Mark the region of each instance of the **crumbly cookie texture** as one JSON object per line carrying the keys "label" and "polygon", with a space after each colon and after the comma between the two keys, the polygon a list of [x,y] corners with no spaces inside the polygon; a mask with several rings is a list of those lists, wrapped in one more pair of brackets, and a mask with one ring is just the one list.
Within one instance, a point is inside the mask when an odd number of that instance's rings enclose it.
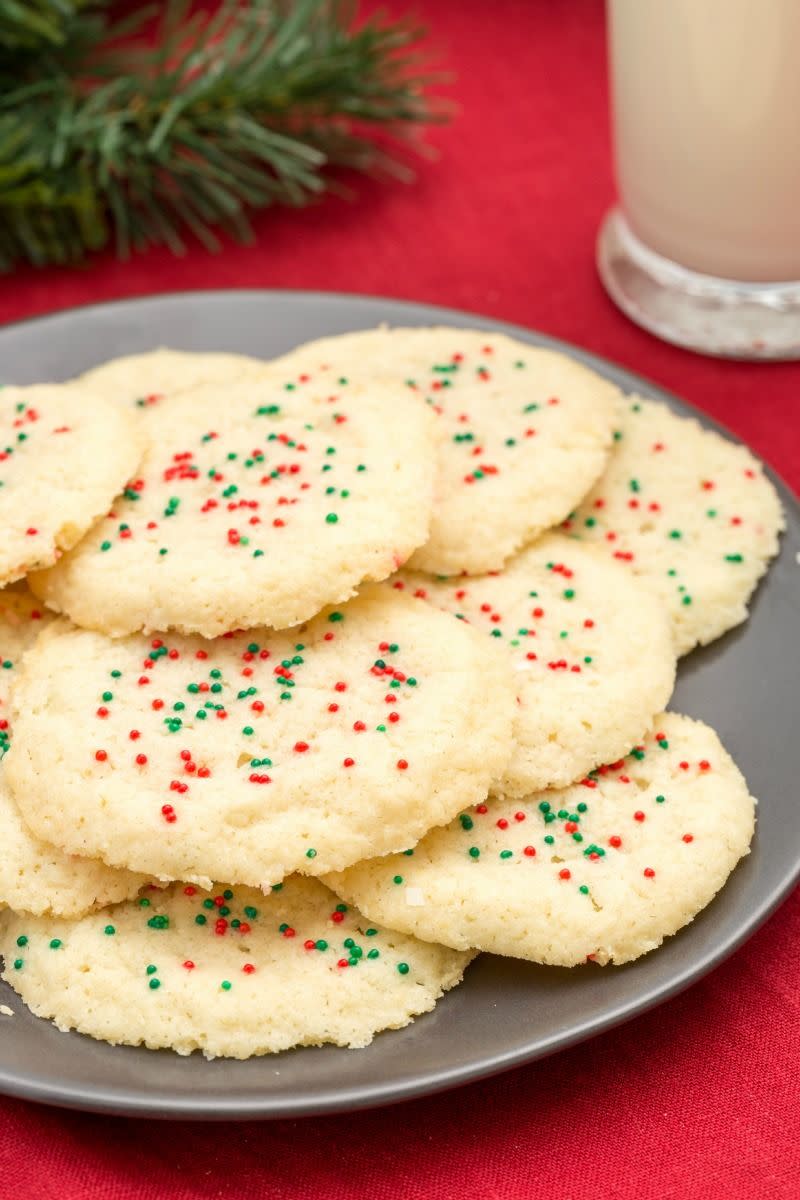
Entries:
{"label": "crumbly cookie texture", "polygon": [[573,535],[601,543],[608,553],[642,579],[668,605],[679,655],[708,643],[747,619],[749,598],[779,547],[779,533],[784,527],[784,517],[776,491],[764,473],[763,466],[748,449],[702,427],[696,420],[678,416],[662,403],[631,396],[624,407],[615,447],[605,473],[564,526]]}
{"label": "crumbly cookie texture", "polygon": [[51,1019],[63,1031],[73,1029],[116,1045],[120,1043],[242,1059],[298,1046],[329,1043],[356,1048],[368,1045],[379,1030],[401,1028],[417,1015],[429,1011],[444,992],[459,982],[472,955],[436,946],[371,924],[317,881],[295,877],[264,895],[251,889],[221,887],[209,895],[185,885],[144,891],[141,898],[71,921],[6,913],[0,920],[0,945],[6,962],[3,976],[35,1014]]}
{"label": "crumbly cookie texture", "polygon": [[61,385],[37,385],[27,387],[7,386],[0,390],[0,529],[0,586],[21,578],[34,570],[52,565],[64,551],[69,550],[104,512],[137,468],[144,446],[134,417],[88,392]]}
{"label": "crumbly cookie texture", "polygon": [[239,354],[216,352],[193,352],[160,348],[152,351],[115,358],[87,371],[74,382],[79,386],[83,386],[126,408],[148,410],[173,394],[201,384],[224,385],[263,371],[265,365],[262,360]]}
{"label": "crumbly cookie texture", "polygon": [[623,760],[591,773],[581,784],[561,790],[538,792],[516,803],[495,799],[464,812],[446,828],[433,831],[407,856],[394,856],[360,864],[325,881],[375,919],[422,937],[463,949],[468,947],[552,965],[573,966],[585,961],[626,963],[651,950],[688,923],[713,899],[739,860],[748,853],[754,827],[754,801],[738,768],[708,726],[672,712],[659,715],[653,732]]}
{"label": "crumbly cookie texture", "polygon": [[147,880],[143,875],[114,869],[101,862],[68,854],[38,839],[28,830],[6,785],[2,766],[0,766],[0,906],[8,905],[20,912],[68,917],[80,916],[94,908],[133,897]]}
{"label": "crumbly cookie texture", "polygon": [[567,356],[495,333],[453,328],[381,328],[307,343],[274,364],[297,378],[310,373],[316,379],[334,378],[342,371],[355,377],[375,372],[401,380],[408,391],[424,398],[441,419],[443,434],[439,452],[436,495],[429,540],[413,555],[412,567],[438,574],[476,574],[497,569],[524,544],[566,517],[602,472],[608,457],[621,393],[611,383]]}
{"label": "crumbly cookie texture", "polygon": [[54,617],[31,592],[24,583],[19,583],[0,589],[0,761],[10,746],[11,734],[9,706],[9,697],[12,683],[21,664],[23,656],[34,643],[43,629],[49,624]]}
{"label": "crumbly cookie texture", "polygon": [[464,806],[480,801],[502,774],[511,746],[514,687],[508,666],[483,636],[426,604],[375,585],[342,609],[328,610],[292,634],[238,633],[212,642],[179,636],[114,640],[92,632],[52,627],[27,657],[13,693],[14,745],[5,760],[7,776],[26,822],[37,836],[66,850],[160,878],[200,881],[223,878],[256,886],[275,883],[295,870],[314,875],[411,845],[431,827],[447,822]]}
{"label": "crumbly cookie texture", "polygon": [[561,534],[549,534],[517,555],[501,572],[480,577],[438,580],[412,572],[401,572],[392,586],[452,613],[490,636],[493,647],[512,667],[517,693],[513,751],[504,775],[495,788],[513,797],[541,788],[566,786],[603,761],[623,755],[649,728],[653,718],[667,704],[674,684],[676,662],[668,619],[660,601],[594,547],[588,547]]}
{"label": "crumbly cookie texture", "polygon": [[326,604],[347,601],[363,581],[384,579],[427,538],[432,501],[436,451],[436,422],[421,400],[397,383],[348,384],[347,379],[294,385],[284,373],[225,385],[204,385],[173,395],[167,405],[155,407],[142,424],[149,445],[140,468],[108,516],[52,570],[34,575],[31,586],[47,603],[82,626],[118,636],[133,632],[171,629],[213,637],[235,628],[287,628],[311,617]]}
{"label": "crumbly cookie texture", "polygon": [[0,907],[7,904],[20,911],[39,914],[50,913],[62,916],[78,916],[94,907],[134,896],[145,880],[142,876],[116,870],[99,862],[68,855],[34,837],[23,822],[5,781],[2,760],[10,746],[12,733],[9,702],[11,686],[20,668],[23,657],[53,620],[53,614],[49,613],[22,582],[0,590]]}

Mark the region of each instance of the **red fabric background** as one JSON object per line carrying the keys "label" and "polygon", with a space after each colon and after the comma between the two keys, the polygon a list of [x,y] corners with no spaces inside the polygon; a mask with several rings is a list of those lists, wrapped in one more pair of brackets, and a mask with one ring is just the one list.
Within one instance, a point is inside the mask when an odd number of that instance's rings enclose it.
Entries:
{"label": "red fabric background", "polygon": [[[711,1197],[800,1197],[798,1057],[800,898],[797,893],[749,944],[709,978],[660,1010],[555,1058],[448,1095],[372,1113],[261,1125],[168,1125],[68,1113],[0,1100],[0,1196],[26,1200],[199,1200],[239,1197],[389,1200],[455,1196],[496,1200],[536,1197],[704,1200]],[[750,442],[796,489],[800,475],[800,425],[795,416],[800,366],[748,366],[703,359],[660,343],[631,325],[604,296],[593,268],[593,236],[612,194],[607,126],[602,11],[598,0],[422,0],[421,11],[456,78],[449,90],[462,109],[456,121],[432,135],[440,160],[422,166],[416,186],[360,184],[355,202],[329,200],[311,212],[265,214],[255,248],[230,247],[217,259],[195,249],[180,261],[158,251],[124,266],[104,257],[84,270],[24,272],[0,285],[0,322],[81,303],[163,290],[235,286],[302,287],[371,292],[463,307],[540,328],[579,343],[642,372],[705,408]]]}

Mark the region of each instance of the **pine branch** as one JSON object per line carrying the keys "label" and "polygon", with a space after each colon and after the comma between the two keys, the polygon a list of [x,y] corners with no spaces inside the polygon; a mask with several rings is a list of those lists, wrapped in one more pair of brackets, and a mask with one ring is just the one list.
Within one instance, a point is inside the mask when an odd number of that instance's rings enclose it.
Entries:
{"label": "pine branch", "polygon": [[120,255],[161,242],[181,254],[188,231],[210,249],[218,248],[217,229],[244,240],[251,236],[248,213],[278,203],[300,206],[334,186],[328,170],[338,167],[408,176],[402,148],[415,145],[415,129],[445,116],[444,105],[425,96],[431,77],[419,48],[420,30],[375,19],[354,26],[354,6],[344,0],[228,0],[212,18],[202,13],[191,16],[185,0],[169,0],[156,50],[144,42],[116,44],[119,33],[95,12],[77,16],[72,35],[63,45],[41,53],[22,71],[0,52],[0,269],[9,270],[20,260],[39,264],[74,261],[113,240]]}
{"label": "pine branch", "polygon": [[107,0],[0,0],[0,47],[8,50],[31,51],[62,46],[68,41],[76,26],[79,15],[90,6],[96,9]]}

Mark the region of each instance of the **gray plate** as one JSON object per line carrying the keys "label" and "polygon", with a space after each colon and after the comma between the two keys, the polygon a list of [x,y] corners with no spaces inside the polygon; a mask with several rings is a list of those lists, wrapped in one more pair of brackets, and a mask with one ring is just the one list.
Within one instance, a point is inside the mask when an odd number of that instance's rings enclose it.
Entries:
{"label": "gray plate", "polygon": [[[800,677],[799,594],[800,508],[786,487],[777,481],[787,513],[788,529],[779,558],[758,593],[749,623],[682,662],[673,708],[711,722],[737,760],[760,802],[758,832],[752,854],[737,870],[722,894],[694,923],[653,954],[625,968],[558,970],[483,955],[470,967],[464,984],[406,1030],[382,1034],[367,1050],[303,1049],[242,1063],[105,1045],[78,1034],[65,1035],[30,1015],[7,986],[0,987],[0,1001],[14,1008],[14,1018],[0,1018],[0,1092],[71,1107],[138,1115],[204,1118],[284,1117],[372,1106],[430,1093],[529,1062],[605,1030],[671,997],[714,967],[751,935],[789,891],[800,872],[800,812],[796,797],[797,684]],[[7,383],[65,379],[109,357],[166,344],[176,348],[238,351],[268,358],[306,339],[392,322],[410,325],[444,323],[504,331],[531,343],[564,349],[623,387],[664,401],[680,413],[690,411],[685,404],[624,369],[539,334],[460,312],[381,299],[314,293],[236,291],[183,294],[80,309],[0,329],[0,373]]]}

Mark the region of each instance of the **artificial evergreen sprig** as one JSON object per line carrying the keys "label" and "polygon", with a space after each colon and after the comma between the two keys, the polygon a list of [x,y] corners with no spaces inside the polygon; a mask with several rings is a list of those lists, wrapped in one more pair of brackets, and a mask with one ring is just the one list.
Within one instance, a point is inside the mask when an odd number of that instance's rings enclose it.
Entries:
{"label": "artificial evergreen sprig", "polygon": [[417,127],[445,116],[445,106],[425,93],[432,78],[420,48],[420,31],[402,23],[372,19],[357,24],[353,4],[343,0],[227,0],[214,15],[191,13],[183,0],[170,0],[155,48],[145,40],[121,42],[99,6],[74,0],[36,0],[44,8],[70,8],[62,41],[25,53],[3,51],[2,16],[7,5],[0,0],[0,269],[9,270],[21,260],[37,264],[74,261],[114,239],[119,255],[160,242],[181,253],[187,231],[212,250],[218,246],[215,228],[244,239],[250,236],[249,212],[274,203],[301,205],[331,186],[331,166],[406,175],[409,169],[396,149],[413,141]]}

